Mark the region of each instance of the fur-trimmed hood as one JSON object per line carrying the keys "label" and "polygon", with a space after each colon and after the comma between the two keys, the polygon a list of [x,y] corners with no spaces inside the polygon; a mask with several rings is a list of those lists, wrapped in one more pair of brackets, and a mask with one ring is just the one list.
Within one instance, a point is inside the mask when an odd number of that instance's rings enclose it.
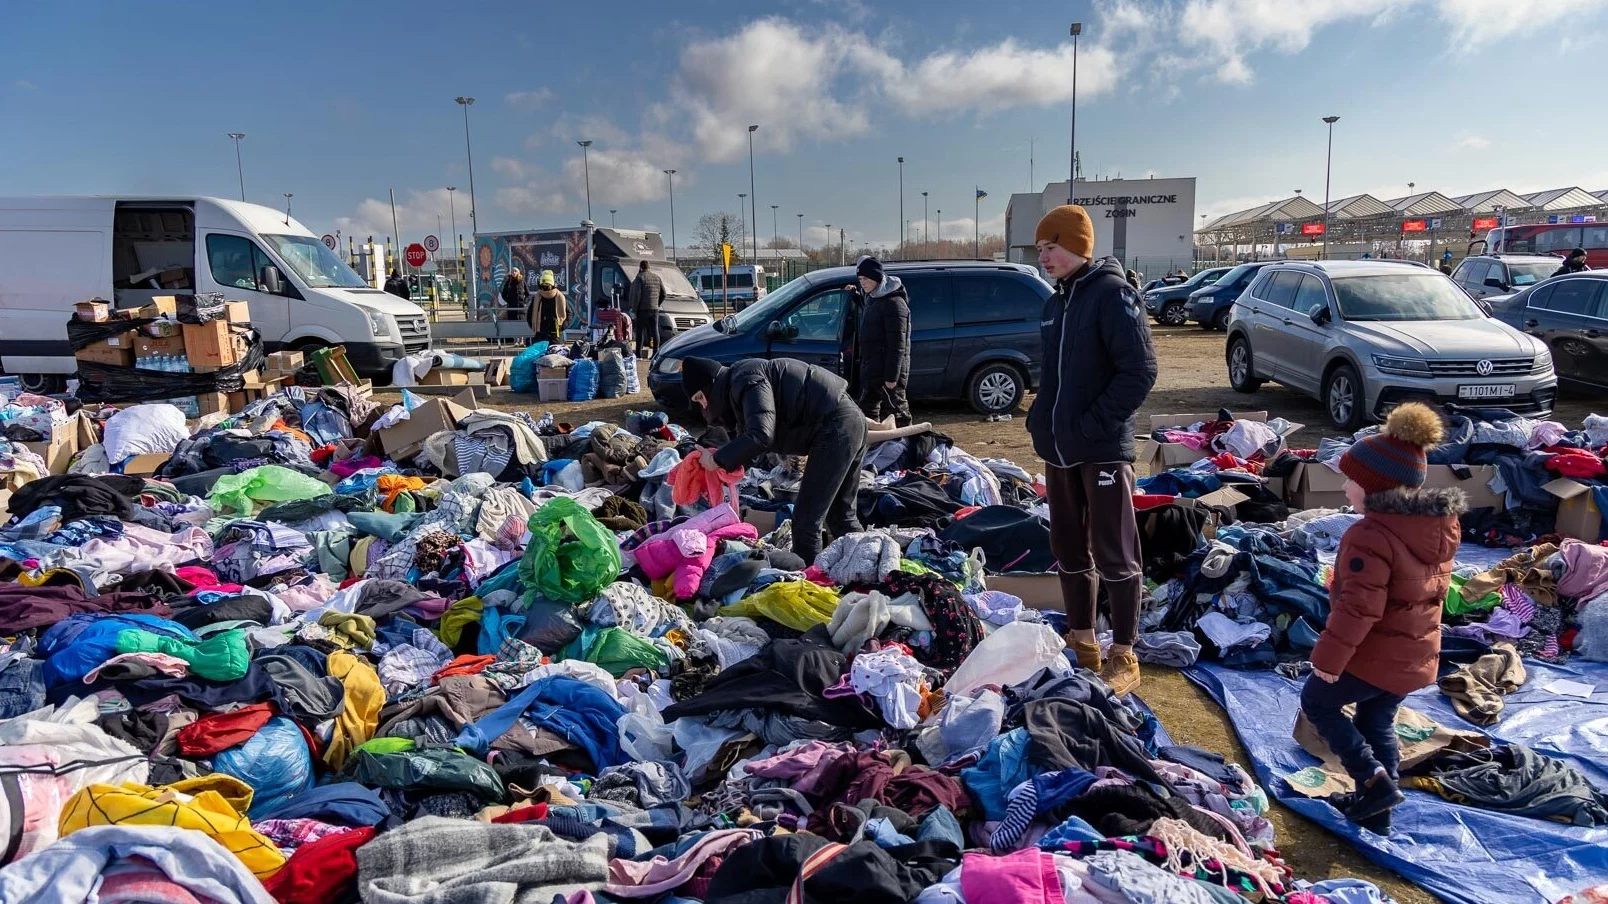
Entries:
{"label": "fur-trimmed hood", "polygon": [[[1453,488],[1408,488],[1402,487],[1366,496],[1364,523],[1372,522],[1393,537],[1394,541],[1420,562],[1429,565],[1451,561],[1461,537],[1455,519],[1467,510],[1467,498],[1461,489]],[[1448,518],[1454,522],[1448,530]]]}

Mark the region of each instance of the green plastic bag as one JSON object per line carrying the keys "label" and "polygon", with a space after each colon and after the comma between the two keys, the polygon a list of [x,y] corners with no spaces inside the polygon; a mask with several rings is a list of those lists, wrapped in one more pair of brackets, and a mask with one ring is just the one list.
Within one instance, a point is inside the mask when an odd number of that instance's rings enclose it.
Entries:
{"label": "green plastic bag", "polygon": [[579,659],[599,665],[617,679],[635,668],[662,670],[667,664],[664,654],[652,644],[640,637],[618,627],[600,628],[589,625],[581,635],[563,649],[562,659]]}
{"label": "green plastic bag", "polygon": [[552,600],[575,603],[591,600],[620,574],[621,556],[616,537],[575,501],[564,497],[547,502],[531,516],[528,522],[531,538],[517,568],[523,586]]}
{"label": "green plastic bag", "polygon": [[318,479],[286,467],[275,465],[264,465],[218,479],[208,496],[208,505],[221,514],[233,513],[249,516],[254,512],[256,504],[301,500],[331,494],[333,488]]}
{"label": "green plastic bag", "polygon": [[805,580],[774,582],[762,590],[718,611],[721,616],[765,617],[798,631],[807,631],[816,625],[830,622],[839,602],[838,593]]}

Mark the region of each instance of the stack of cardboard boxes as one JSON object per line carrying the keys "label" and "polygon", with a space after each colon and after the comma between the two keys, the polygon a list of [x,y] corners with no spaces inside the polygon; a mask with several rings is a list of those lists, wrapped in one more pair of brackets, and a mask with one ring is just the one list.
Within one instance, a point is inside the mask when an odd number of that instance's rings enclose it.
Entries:
{"label": "stack of cardboard boxes", "polygon": [[[223,316],[198,323],[180,322],[180,307],[194,311],[194,296],[156,296],[139,308],[113,310],[107,301],[96,299],[76,304],[74,318],[85,322],[110,323],[120,320],[153,320],[138,328],[102,339],[75,351],[76,359],[119,367],[138,368],[154,362],[184,361],[188,373],[205,374],[239,366],[251,351],[249,305],[240,301],[223,302]],[[200,415],[230,411],[229,393],[210,392],[197,395],[195,409]],[[247,377],[248,389],[263,382]]]}

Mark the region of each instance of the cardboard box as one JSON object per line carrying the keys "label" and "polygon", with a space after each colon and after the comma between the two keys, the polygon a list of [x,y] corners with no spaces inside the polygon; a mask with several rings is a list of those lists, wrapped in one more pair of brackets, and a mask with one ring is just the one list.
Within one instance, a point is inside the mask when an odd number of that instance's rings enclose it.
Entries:
{"label": "cardboard box", "polygon": [[512,361],[511,357],[505,357],[486,358],[485,383],[490,386],[502,386],[507,385]]}
{"label": "cardboard box", "polygon": [[248,325],[251,319],[248,302],[243,301],[231,301],[225,303],[226,319],[229,323],[239,325]]}
{"label": "cardboard box", "polygon": [[420,385],[433,386],[448,386],[469,385],[469,372],[458,370],[446,370],[439,368],[434,368],[418,381]]}
{"label": "cardboard box", "polygon": [[305,365],[305,355],[299,351],[279,351],[266,356],[264,370],[271,375],[278,375],[289,376],[293,375]]}
{"label": "cardboard box", "polygon": [[204,417],[210,414],[218,413],[229,414],[233,413],[230,406],[229,394],[221,392],[209,392],[196,395],[200,416]]}
{"label": "cardboard box", "polygon": [[538,379],[542,380],[555,379],[567,379],[569,367],[550,367],[544,366],[539,368]]}
{"label": "cardboard box", "polygon": [[1301,510],[1320,508],[1342,508],[1349,504],[1342,488],[1347,478],[1320,462],[1302,462],[1289,481],[1288,503],[1292,509]]}
{"label": "cardboard box", "polygon": [[189,268],[172,268],[161,271],[156,278],[162,287],[168,289],[182,289],[189,288],[191,284]]}
{"label": "cardboard box", "polygon": [[1019,597],[1028,607],[1058,611],[1065,611],[1059,577],[1054,573],[1012,573],[1010,574],[987,575],[985,580],[988,589],[1002,592]]}
{"label": "cardboard box", "polygon": [[392,426],[376,432],[387,456],[395,460],[403,460],[412,456],[428,437],[441,430],[454,430],[460,420],[478,408],[472,390],[466,389],[450,399],[430,398],[409,412],[409,417]]}
{"label": "cardboard box", "polygon": [[133,309],[130,313],[134,319],[153,319],[164,316],[171,317],[177,317],[178,301],[176,296],[153,296],[146,305]]}
{"label": "cardboard box", "polygon": [[66,422],[53,425],[51,436],[41,441],[20,443],[25,447],[37,454],[45,461],[49,474],[56,475],[65,474],[73,455],[79,451],[78,441],[79,433],[76,415]]}
{"label": "cardboard box", "polygon": [[135,360],[135,335],[132,331],[96,342],[75,351],[74,356],[79,360],[114,366],[133,367]]}
{"label": "cardboard box", "polygon": [[[1196,450],[1182,444],[1168,443],[1157,443],[1147,438],[1156,430],[1176,427],[1183,428],[1197,423],[1218,420],[1218,413],[1184,413],[1154,415],[1150,416],[1149,429],[1141,440],[1146,448],[1140,452],[1139,461],[1145,465],[1150,476],[1172,468],[1186,466],[1198,460],[1213,457],[1209,449]],[[1235,420],[1268,421],[1267,411],[1233,412]],[[1291,435],[1303,427],[1299,424],[1292,424],[1286,436]]]}
{"label": "cardboard box", "polygon": [[[1395,720],[1395,730],[1400,742],[1400,768],[1404,771],[1424,761],[1443,750],[1471,753],[1486,749],[1492,744],[1491,739],[1480,732],[1449,728],[1409,707],[1398,708]],[[1316,766],[1310,766],[1282,776],[1296,792],[1308,797],[1323,798],[1337,792],[1344,793],[1354,791],[1354,783],[1341,764],[1304,715],[1299,712],[1291,735],[1305,751],[1322,762]],[[1354,707],[1348,706],[1345,711],[1349,717]]]}
{"label": "cardboard box", "polygon": [[140,335],[136,339],[136,358],[143,358],[153,356],[175,356],[184,357],[187,351],[181,334],[164,338],[158,338]]}
{"label": "cardboard box", "polygon": [[543,378],[538,380],[538,397],[541,402],[559,402],[567,400],[568,386],[568,379],[553,379]]}
{"label": "cardboard box", "polygon": [[134,456],[126,461],[121,472],[127,475],[145,477],[153,476],[156,472],[171,456],[167,453],[148,453]]}
{"label": "cardboard box", "polygon": [[74,309],[76,320],[91,322],[105,322],[110,321],[111,303],[100,299],[94,299],[76,303]]}
{"label": "cardboard box", "polygon": [[744,522],[755,527],[761,537],[766,536],[775,530],[780,520],[781,512],[750,509],[744,509],[742,517]]}
{"label": "cardboard box", "polygon": [[[1497,467],[1489,465],[1449,466],[1445,465],[1428,465],[1425,487],[1442,488],[1459,488],[1467,495],[1469,509],[1492,508],[1499,512],[1505,510],[1505,497],[1490,490],[1490,481],[1498,475]],[[1466,479],[1460,476],[1459,472],[1468,474]]]}
{"label": "cardboard box", "polygon": [[183,337],[188,360],[195,373],[209,373],[236,365],[243,359],[246,351],[226,321],[219,320],[201,324],[183,324]]}
{"label": "cardboard box", "polygon": [[1542,489],[1560,499],[1556,520],[1556,532],[1563,536],[1594,544],[1603,539],[1603,514],[1597,503],[1591,486],[1569,478],[1560,478],[1543,485]]}

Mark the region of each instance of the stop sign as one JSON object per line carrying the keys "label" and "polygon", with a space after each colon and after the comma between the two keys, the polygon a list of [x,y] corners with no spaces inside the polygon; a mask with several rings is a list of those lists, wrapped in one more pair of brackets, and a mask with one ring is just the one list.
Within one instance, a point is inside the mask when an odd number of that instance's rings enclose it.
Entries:
{"label": "stop sign", "polygon": [[412,243],[405,249],[405,259],[408,265],[415,268],[420,267],[427,261],[427,253],[423,245],[416,243]]}

